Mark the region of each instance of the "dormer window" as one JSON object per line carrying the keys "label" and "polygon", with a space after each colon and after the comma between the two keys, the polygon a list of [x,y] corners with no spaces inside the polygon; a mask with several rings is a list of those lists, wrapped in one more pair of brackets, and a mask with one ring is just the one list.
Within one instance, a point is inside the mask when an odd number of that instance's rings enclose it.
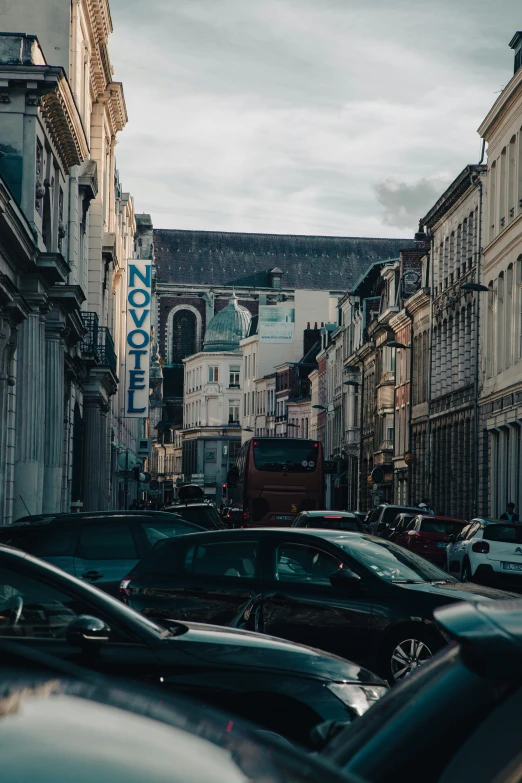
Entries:
{"label": "dormer window", "polygon": [[282,289],[282,279],[283,273],[280,268],[276,267],[269,272],[270,286],[274,289]]}
{"label": "dormer window", "polygon": [[522,31],[517,31],[514,36],[510,42],[509,46],[514,50],[515,57],[514,58],[514,74],[522,67]]}

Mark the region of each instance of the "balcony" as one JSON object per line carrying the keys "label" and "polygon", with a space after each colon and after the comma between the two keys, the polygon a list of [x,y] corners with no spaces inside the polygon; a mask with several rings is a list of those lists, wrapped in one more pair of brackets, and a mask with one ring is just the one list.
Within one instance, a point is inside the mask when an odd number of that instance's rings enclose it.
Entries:
{"label": "balcony", "polygon": [[98,315],[94,312],[82,312],[81,315],[84,326],[87,331],[83,339],[80,343],[80,348],[85,359],[89,359],[95,364],[101,366],[108,366],[115,376],[117,360],[113,339],[108,327],[99,327]]}

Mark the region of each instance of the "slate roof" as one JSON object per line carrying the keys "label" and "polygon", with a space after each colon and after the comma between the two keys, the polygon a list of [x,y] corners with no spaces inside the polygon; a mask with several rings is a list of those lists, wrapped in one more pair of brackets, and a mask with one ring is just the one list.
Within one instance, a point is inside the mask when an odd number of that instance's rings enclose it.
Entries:
{"label": "slate roof", "polygon": [[413,240],[349,237],[332,237],[154,229],[154,249],[158,282],[220,286],[271,287],[269,272],[278,266],[283,272],[282,288],[292,288],[345,291],[375,261],[397,258],[401,249],[413,246]]}

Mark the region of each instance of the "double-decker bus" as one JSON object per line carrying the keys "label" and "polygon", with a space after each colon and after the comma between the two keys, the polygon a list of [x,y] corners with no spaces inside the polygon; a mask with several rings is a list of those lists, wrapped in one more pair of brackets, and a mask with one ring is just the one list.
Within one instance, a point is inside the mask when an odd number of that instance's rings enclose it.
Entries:
{"label": "double-decker bus", "polygon": [[290,438],[253,437],[243,444],[233,468],[229,471],[228,478],[229,495],[231,502],[243,511],[243,525],[248,526],[289,526],[300,511],[324,508],[324,472],[322,443],[313,440]]}

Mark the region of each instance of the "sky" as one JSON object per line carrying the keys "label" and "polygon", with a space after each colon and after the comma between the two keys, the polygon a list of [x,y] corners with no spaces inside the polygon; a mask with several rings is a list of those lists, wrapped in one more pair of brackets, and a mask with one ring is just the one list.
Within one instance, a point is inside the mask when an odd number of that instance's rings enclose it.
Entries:
{"label": "sky", "polygon": [[422,217],[466,164],[479,161],[481,142],[476,129],[513,73],[513,53],[507,44],[522,25],[519,0],[301,0],[110,0],[114,31],[109,41],[115,80],[122,81],[130,120],[118,138],[117,163],[123,188],[134,196],[136,211],[150,213],[156,228],[347,236],[410,237]]}

